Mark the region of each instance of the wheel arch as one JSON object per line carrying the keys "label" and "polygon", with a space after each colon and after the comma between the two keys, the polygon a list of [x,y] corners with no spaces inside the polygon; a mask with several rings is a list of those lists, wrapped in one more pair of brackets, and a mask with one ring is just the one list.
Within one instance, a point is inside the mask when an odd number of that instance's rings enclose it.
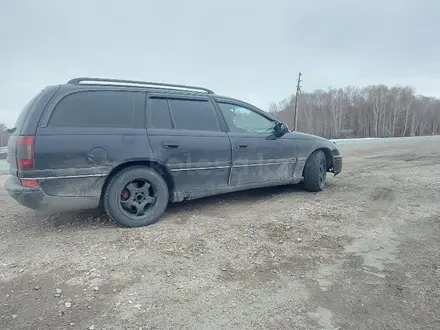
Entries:
{"label": "wheel arch", "polygon": [[[333,167],[333,157],[332,153],[330,149],[326,147],[321,147],[314,149],[308,156],[306,160],[306,164],[311,155],[318,151],[323,151],[326,157],[326,161],[327,171],[330,171]],[[303,176],[304,174],[304,168],[303,170]]]}
{"label": "wheel arch", "polygon": [[172,198],[175,186],[173,177],[167,167],[163,164],[159,162],[151,160],[146,159],[144,160],[134,160],[126,161],[114,167],[106,177],[103,185],[101,191],[100,200],[100,204],[102,205],[104,193],[112,177],[121,171],[129,167],[136,166],[144,166],[152,169],[159,173],[164,179],[168,187],[169,193],[170,198]]}

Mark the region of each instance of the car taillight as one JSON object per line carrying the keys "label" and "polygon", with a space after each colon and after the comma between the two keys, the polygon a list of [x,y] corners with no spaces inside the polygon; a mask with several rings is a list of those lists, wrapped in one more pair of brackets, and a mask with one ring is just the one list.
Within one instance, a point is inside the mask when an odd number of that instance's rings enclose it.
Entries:
{"label": "car taillight", "polygon": [[22,136],[18,138],[16,148],[16,153],[17,165],[19,170],[35,170],[34,153],[34,146],[35,136]]}

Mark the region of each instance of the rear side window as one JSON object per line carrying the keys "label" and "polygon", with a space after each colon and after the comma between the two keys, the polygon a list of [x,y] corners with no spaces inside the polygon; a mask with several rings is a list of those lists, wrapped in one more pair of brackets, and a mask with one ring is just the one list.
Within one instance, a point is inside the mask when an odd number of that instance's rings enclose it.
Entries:
{"label": "rear side window", "polygon": [[148,123],[150,128],[168,129],[172,129],[173,127],[170,114],[169,104],[167,99],[155,98],[150,98],[150,109],[149,118],[147,118]]}
{"label": "rear side window", "polygon": [[49,123],[50,126],[89,127],[134,127],[134,120],[136,104],[136,93],[121,91],[88,91],[68,95],[59,102],[52,113]]}
{"label": "rear side window", "polygon": [[219,131],[219,127],[216,114],[209,101],[198,100],[169,99],[171,112],[174,123],[176,129],[196,130]]}

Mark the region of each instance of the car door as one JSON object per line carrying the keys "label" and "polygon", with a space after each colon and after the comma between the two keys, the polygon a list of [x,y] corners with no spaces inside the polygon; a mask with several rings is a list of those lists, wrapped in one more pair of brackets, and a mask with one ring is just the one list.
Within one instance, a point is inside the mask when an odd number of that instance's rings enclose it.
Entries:
{"label": "car door", "polygon": [[231,145],[220,116],[216,110],[211,99],[206,96],[191,95],[172,93],[148,93],[147,98],[147,132],[153,150],[158,161],[168,167],[172,174],[176,190],[180,192],[187,192],[195,190],[209,190],[228,185],[228,181],[231,164]]}
{"label": "car door", "polygon": [[223,100],[217,97],[216,102],[225,121],[232,147],[232,168],[230,181],[230,185],[242,185],[256,183],[265,183],[288,180],[292,178],[296,160],[297,151],[294,140],[290,139],[287,135],[279,137],[274,136],[274,129],[276,122],[262,111],[242,102]]}

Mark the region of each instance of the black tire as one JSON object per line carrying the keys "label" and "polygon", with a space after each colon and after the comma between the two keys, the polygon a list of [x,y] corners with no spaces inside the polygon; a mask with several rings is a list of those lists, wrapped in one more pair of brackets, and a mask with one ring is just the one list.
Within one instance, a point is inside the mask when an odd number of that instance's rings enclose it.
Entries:
{"label": "black tire", "polygon": [[168,204],[169,198],[169,191],[166,183],[162,176],[155,171],[145,166],[134,166],[122,170],[113,176],[110,180],[104,193],[103,201],[105,211],[112,220],[121,226],[128,227],[138,227],[150,225],[158,220],[163,214]]}
{"label": "black tire", "polygon": [[305,165],[304,172],[304,183],[306,191],[317,192],[321,191],[324,189],[326,182],[326,178],[327,166],[326,157],[323,151],[319,150],[312,153],[307,160]]}

